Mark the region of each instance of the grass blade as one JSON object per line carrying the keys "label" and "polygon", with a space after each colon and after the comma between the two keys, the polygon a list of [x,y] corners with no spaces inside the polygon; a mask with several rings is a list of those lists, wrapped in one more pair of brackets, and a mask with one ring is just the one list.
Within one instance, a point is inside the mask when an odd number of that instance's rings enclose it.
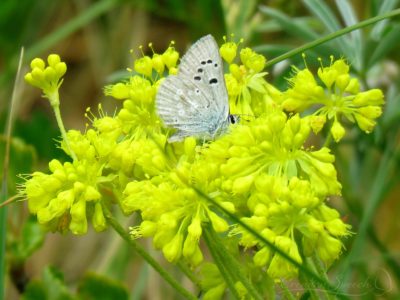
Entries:
{"label": "grass blade", "polygon": [[[325,26],[329,32],[336,32],[342,28],[339,22],[329,7],[323,1],[315,0],[302,0],[308,8]],[[349,57],[353,58],[352,46],[349,40],[344,37],[340,37],[335,41],[337,46],[342,52],[345,56],[349,58]]]}
{"label": "grass blade", "polygon": [[[10,153],[11,134],[12,132],[14,112],[16,102],[19,96],[20,76],[21,69],[24,55],[24,49],[22,48],[20,53],[19,62],[17,70],[12,94],[11,101],[9,108],[8,117],[6,124],[5,134],[6,138],[5,154],[3,168],[3,174],[1,191],[0,198],[1,202],[5,201],[8,197],[8,192],[7,188],[8,182],[8,169]],[[4,299],[5,295],[5,269],[6,236],[7,232],[6,228],[7,214],[7,206],[3,206],[5,207],[0,208],[0,300]]]}
{"label": "grass blade", "polygon": [[[353,47],[351,48],[352,52],[352,58],[356,69],[359,70],[361,69],[364,55],[363,51],[362,34],[361,30],[355,30],[350,33],[351,38]],[[342,16],[342,18],[347,27],[358,23],[358,20],[356,16],[355,12],[353,8],[350,4],[348,0],[336,0],[336,4]]]}
{"label": "grass blade", "polygon": [[[373,40],[377,41],[380,39],[386,28],[388,23],[387,21],[384,21],[380,23],[375,25],[372,30],[370,34],[370,36]],[[398,2],[398,0],[384,0],[381,5],[378,13],[381,14],[387,13],[395,8]]]}
{"label": "grass blade", "polygon": [[384,36],[380,39],[379,43],[373,50],[372,54],[367,62],[367,68],[366,66],[367,71],[370,68],[379,61],[383,59],[386,54],[390,51],[394,49],[398,43],[400,39],[400,25],[398,24],[397,24]]}
{"label": "grass blade", "polygon": [[391,18],[395,16],[400,15],[400,9],[397,9],[383,15],[378,16],[366,20],[356,24],[342,29],[336,32],[331,33],[321,38],[306,44],[280,56],[270,60],[266,64],[266,68],[293,56],[301,53],[309,49],[311,49],[319,45],[327,42],[338,37],[350,32],[370,25],[388,18]]}

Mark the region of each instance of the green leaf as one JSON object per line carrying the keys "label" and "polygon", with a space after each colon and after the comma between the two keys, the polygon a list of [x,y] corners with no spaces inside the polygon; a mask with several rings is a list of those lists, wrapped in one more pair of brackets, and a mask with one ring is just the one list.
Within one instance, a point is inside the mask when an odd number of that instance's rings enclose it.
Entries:
{"label": "green leaf", "polygon": [[20,299],[27,300],[71,300],[76,299],[69,291],[63,280],[63,275],[60,271],[53,267],[47,267],[43,272],[41,281],[31,281],[28,285],[26,290]]}
{"label": "green leaf", "polygon": [[42,282],[37,280],[32,280],[28,285],[24,293],[21,297],[21,300],[44,300],[48,299],[46,292],[45,286]]}
{"label": "green leaf", "polygon": [[308,27],[305,22],[296,22],[291,18],[285,14],[275,9],[265,6],[260,6],[260,11],[266,15],[272,18],[278,22],[284,30],[294,36],[302,38],[307,41],[316,39],[320,36]]}
{"label": "green leaf", "polygon": [[392,50],[398,46],[398,42],[400,39],[400,25],[397,24],[384,36],[380,39],[379,44],[373,49],[369,59],[367,63],[367,69],[371,68],[374,65],[388,54],[388,52]]}
{"label": "green leaf", "polygon": [[[351,48],[352,52],[352,58],[355,65],[355,69],[359,70],[362,66],[363,58],[363,47],[361,30],[355,30],[350,33],[351,40],[353,47]],[[342,18],[346,26],[351,26],[358,23],[357,17],[353,8],[350,4],[348,0],[336,0],[336,3],[342,16]]]}
{"label": "green leaf", "polygon": [[[373,29],[371,31],[370,35],[371,39],[376,40],[374,41],[379,41],[387,26],[390,21],[388,20],[384,20],[374,25]],[[379,9],[378,15],[380,15],[388,12],[392,10],[397,6],[398,0],[385,0],[382,2],[381,0],[381,5]]]}
{"label": "green leaf", "polygon": [[44,230],[42,228],[38,223],[35,217],[31,216],[26,222],[23,227],[19,243],[17,245],[17,251],[16,256],[22,261],[26,260],[29,257],[38,249],[42,246],[44,240],[45,234]]}
{"label": "green leaf", "polygon": [[[340,23],[339,22],[330,8],[326,5],[324,1],[316,0],[302,0],[308,8],[325,26],[329,32],[335,32],[341,29]],[[337,46],[342,52],[346,57],[353,57],[352,45],[349,40],[344,37],[340,37],[335,40]]]}
{"label": "green leaf", "polygon": [[127,300],[128,298],[128,292],[124,286],[117,282],[102,276],[94,274],[87,274],[80,284],[78,288],[78,294],[82,299],[89,300],[106,300],[110,299]]}
{"label": "green leaf", "polygon": [[[270,17],[277,21],[281,26],[284,31],[293,36],[297,38],[301,38],[306,41],[314,41],[320,38],[320,35],[315,32],[304,20],[298,20],[294,19],[279,11],[265,6],[260,6],[260,11]],[[326,56],[333,55],[339,57],[340,55],[335,49],[334,47],[330,47],[326,45],[318,45],[318,49],[321,53],[322,56]],[[334,43],[334,41],[331,42]]]}

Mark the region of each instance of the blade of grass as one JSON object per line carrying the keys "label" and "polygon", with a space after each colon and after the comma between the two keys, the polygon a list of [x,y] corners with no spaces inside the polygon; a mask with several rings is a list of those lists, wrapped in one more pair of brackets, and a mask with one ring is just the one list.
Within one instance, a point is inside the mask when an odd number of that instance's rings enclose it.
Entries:
{"label": "blade of grass", "polygon": [[360,224],[358,231],[353,243],[351,251],[342,264],[342,269],[341,276],[342,282],[348,282],[353,271],[352,267],[356,260],[363,256],[362,255],[368,232],[373,216],[383,197],[387,192],[386,185],[396,165],[396,147],[400,147],[394,144],[397,139],[392,140],[391,145],[386,148],[382,158],[373,183]]}
{"label": "blade of grass", "polygon": [[319,39],[313,41],[295,49],[275,58],[270,60],[266,62],[266,67],[269,67],[279,62],[301,53],[307,50],[329,41],[343,35],[353,31],[370,25],[385,19],[391,18],[395,16],[400,15],[400,9],[396,9],[388,13],[371,18],[351,26],[342,29],[327,35]]}
{"label": "blade of grass", "polygon": [[[331,10],[328,5],[326,5],[324,1],[316,0],[303,0],[304,3],[313,14],[325,25],[329,32],[335,32],[341,29],[341,25]],[[337,46],[343,53],[347,57],[353,58],[352,46],[349,40],[345,37],[342,37],[335,41]]]}
{"label": "blade of grass", "polygon": [[[20,89],[19,90],[21,76],[20,75],[23,60],[24,56],[24,50],[22,47],[19,58],[19,62],[17,70],[8,114],[7,119],[5,133],[6,138],[4,159],[3,170],[3,174],[1,192],[0,198],[1,202],[5,201],[8,197],[8,191],[7,187],[8,183],[8,170],[9,166],[10,150],[11,136],[14,118],[14,112]],[[5,267],[6,237],[7,231],[6,227],[7,223],[7,206],[3,206],[5,207],[0,208],[0,300],[4,299],[5,295]]]}
{"label": "blade of grass", "polygon": [[[296,38],[300,37],[306,41],[312,41],[316,40],[321,37],[321,36],[311,29],[306,22],[294,19],[275,9],[270,8],[265,6],[260,6],[260,11],[270,17],[277,21],[281,26],[283,30],[291,35]],[[321,45],[319,50],[323,53],[328,56],[330,55],[339,56],[339,52],[333,52],[334,47],[328,47],[325,45]]]}
{"label": "blade of grass", "polygon": [[[381,37],[388,23],[389,22],[385,21],[383,22],[375,25],[372,29],[370,35],[371,39],[375,40],[376,41],[380,40]],[[378,12],[380,15],[388,12],[392,10],[397,6],[398,0],[384,0],[379,8],[379,12]]]}
{"label": "blade of grass", "polygon": [[374,64],[381,60],[388,52],[392,50],[398,45],[398,41],[400,40],[400,25],[396,24],[391,29],[387,34],[380,39],[378,44],[373,50],[372,54],[368,60],[366,69],[367,69],[371,68]]}
{"label": "blade of grass", "polygon": [[317,33],[310,29],[304,22],[300,23],[301,22],[296,22],[290,17],[278,10],[265,6],[260,6],[259,8],[262,13],[272,18],[278,22],[285,31],[296,37],[300,37],[308,41],[314,40],[320,37]]}
{"label": "blade of grass", "polygon": [[[352,47],[350,49],[352,52],[352,59],[356,69],[359,70],[361,69],[363,60],[363,51],[362,34],[360,30],[355,30],[350,33]],[[342,19],[346,26],[351,26],[358,23],[358,20],[354,11],[353,7],[348,0],[336,0],[336,4],[342,16]]]}

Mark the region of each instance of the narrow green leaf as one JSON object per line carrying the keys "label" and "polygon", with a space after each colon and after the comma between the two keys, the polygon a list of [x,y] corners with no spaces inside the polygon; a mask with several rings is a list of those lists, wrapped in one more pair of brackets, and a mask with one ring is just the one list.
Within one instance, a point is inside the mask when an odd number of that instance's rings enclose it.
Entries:
{"label": "narrow green leaf", "polygon": [[17,254],[19,259],[23,261],[33,254],[36,250],[40,248],[44,241],[45,233],[41,226],[37,223],[36,217],[31,216],[26,222],[23,227],[21,237],[19,242],[17,248],[18,253]]}
{"label": "narrow green leaf", "polygon": [[341,27],[339,22],[330,8],[326,5],[324,1],[316,0],[303,0],[304,3],[313,14],[321,20],[321,22],[325,25],[329,32],[333,32],[339,30]]}
{"label": "narrow green leaf", "polygon": [[356,24],[352,26],[347,27],[340,30],[327,35],[319,39],[313,41],[302,46],[292,50],[285,54],[270,60],[266,62],[266,67],[268,67],[293,56],[315,47],[352,31],[358,29],[365,27],[380,21],[384,19],[391,18],[400,14],[400,8],[390,12],[386,14],[374,17],[361,22]]}
{"label": "narrow green leaf", "polygon": [[[270,17],[277,21],[281,26],[283,30],[294,37],[303,39],[306,41],[313,41],[319,39],[320,35],[315,32],[308,24],[307,22],[302,21],[298,21],[275,9],[270,8],[265,6],[260,6],[260,11]],[[327,56],[332,55],[337,56],[341,56],[334,47],[330,47],[326,45],[320,45],[318,48],[323,56]]]}
{"label": "narrow green leaf", "polygon": [[382,37],[381,37],[377,46],[373,48],[372,53],[368,61],[367,62],[367,69],[371,68],[371,67],[379,61],[384,58],[385,55],[396,47],[397,47],[398,43],[400,39],[400,25],[397,24],[391,28],[389,32],[388,32]]}
{"label": "narrow green leaf", "polygon": [[[371,31],[370,35],[371,39],[376,40],[374,41],[379,41],[387,26],[389,22],[388,20],[385,20],[377,24],[375,24]],[[385,1],[380,1],[381,5],[379,8],[378,14],[380,15],[388,12],[394,9],[398,3],[400,1],[398,0],[383,0]]]}
{"label": "narrow green leaf", "polygon": [[78,294],[81,299],[90,300],[104,300],[113,299],[124,300],[128,300],[128,292],[126,288],[118,282],[96,274],[90,273],[85,275],[84,279],[80,283],[78,289]]}
{"label": "narrow green leaf", "polygon": [[[351,39],[353,47],[351,48],[352,52],[352,56],[351,57],[355,65],[355,69],[360,70],[362,66],[363,58],[363,51],[362,34],[361,30],[354,30],[349,35]],[[351,26],[359,22],[352,6],[348,0],[336,0],[336,4],[342,16],[342,19],[346,26]]]}
{"label": "narrow green leaf", "polygon": [[296,22],[291,18],[278,10],[265,6],[260,6],[260,11],[266,15],[272,18],[278,22],[284,30],[294,36],[303,38],[307,41],[312,40],[319,38],[319,35],[308,27],[305,22]]}
{"label": "narrow green leaf", "polygon": [[[302,0],[308,8],[325,26],[329,32],[335,32],[341,29],[341,25],[330,8],[326,5],[324,1],[316,0]],[[341,49],[343,55],[353,58],[352,46],[349,40],[345,37],[339,37],[335,42],[338,48]]]}

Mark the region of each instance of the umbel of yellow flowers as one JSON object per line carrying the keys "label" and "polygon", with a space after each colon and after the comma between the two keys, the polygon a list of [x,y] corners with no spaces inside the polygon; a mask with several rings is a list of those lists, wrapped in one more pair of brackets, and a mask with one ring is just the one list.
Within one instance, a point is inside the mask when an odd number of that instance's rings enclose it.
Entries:
{"label": "umbel of yellow flowers", "polygon": [[[140,213],[140,223],[130,229],[133,238],[152,238],[154,247],[161,250],[168,261],[173,262],[183,259],[195,267],[203,263],[203,251],[199,244],[206,226],[210,226],[224,237],[251,251],[254,265],[265,269],[271,278],[292,278],[297,276],[297,269],[239,225],[231,222],[207,197],[211,198],[228,212],[235,215],[296,261],[302,262],[300,251],[306,256],[316,256],[328,265],[340,255],[343,247],[342,238],[348,235],[350,226],[344,223],[336,210],[327,206],[326,201],[329,196],[340,195],[341,189],[334,165],[335,158],[328,147],[304,146],[311,133],[319,133],[324,126],[328,127],[335,141],[339,142],[346,133],[343,121],[348,120],[346,127],[356,123],[360,129],[368,133],[374,128],[384,102],[382,91],[375,89],[361,92],[358,80],[350,76],[348,64],[342,59],[336,61],[332,58],[329,66],[319,68],[316,76],[308,69],[300,70],[296,68],[287,90],[282,91],[266,81],[264,70],[266,59],[249,48],[238,49],[238,43],[226,42],[220,47],[220,54],[229,67],[225,77],[232,113],[252,116],[230,127],[228,132],[215,140],[204,143],[189,137],[181,142],[171,144],[166,141],[172,130],[164,128],[155,110],[155,96],[160,82],[169,74],[177,74],[179,55],[172,43],[164,53],[137,59],[133,65],[134,72],[127,80],[105,87],[105,94],[123,102],[122,107],[114,116],[107,116],[100,107],[98,117],[89,112],[92,126],[83,133],[72,129],[67,132],[59,146],[72,157],[70,162],[50,161],[48,173],[35,172],[26,181],[20,193],[28,200],[29,210],[47,230],[83,234],[87,232],[89,219],[95,231],[103,231],[107,226],[103,208],[117,205],[125,214]],[[32,71],[26,75],[26,81],[42,90],[45,97],[52,100],[60,85],[67,66],[53,53],[48,59],[48,66],[38,57],[31,62]],[[215,280],[204,285],[210,296],[222,292],[225,287],[222,281]],[[215,274],[215,267],[204,267],[206,273]]]}

